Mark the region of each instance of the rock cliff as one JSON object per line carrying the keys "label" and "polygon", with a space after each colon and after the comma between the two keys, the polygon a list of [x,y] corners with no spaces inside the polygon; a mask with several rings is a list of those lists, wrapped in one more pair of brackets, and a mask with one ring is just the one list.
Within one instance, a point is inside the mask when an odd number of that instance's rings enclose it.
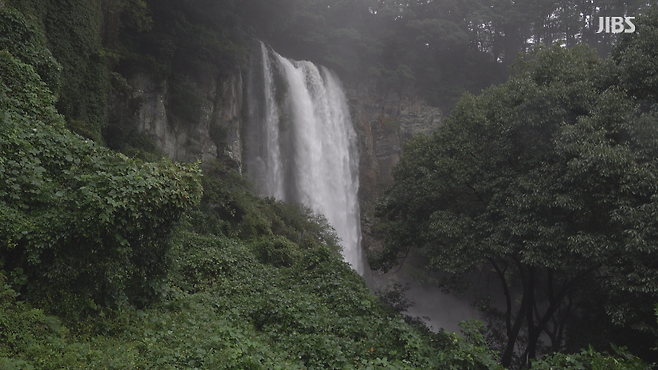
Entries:
{"label": "rock cliff", "polygon": [[351,115],[359,138],[360,168],[360,183],[359,198],[361,209],[361,223],[363,236],[362,245],[365,252],[377,249],[381,244],[382,238],[375,230],[374,206],[387,188],[393,183],[392,169],[399,160],[406,140],[418,134],[428,134],[436,130],[442,122],[443,116],[440,109],[430,106],[416,96],[412,90],[397,91],[378,86],[377,81],[361,81],[353,85],[347,85],[347,94],[351,110]]}
{"label": "rock cliff", "polygon": [[147,74],[139,74],[130,79],[134,100],[139,102],[136,114],[136,123],[138,131],[149,135],[163,154],[176,161],[192,162],[198,160],[206,160],[219,157],[224,159],[241,171],[242,163],[242,142],[241,137],[242,119],[243,81],[240,73],[235,73],[221,84],[211,81],[197,88],[201,91],[200,114],[195,121],[185,120],[171,113],[169,88],[166,82],[156,83]]}
{"label": "rock cliff", "polygon": [[[398,91],[388,88],[381,88],[374,80],[345,84],[351,115],[357,133],[360,156],[360,185],[359,196],[363,237],[362,246],[366,252],[381,246],[382,239],[375,229],[374,206],[385,190],[393,181],[391,173],[402,152],[404,141],[420,133],[431,133],[442,123],[443,115],[438,108],[429,106],[410,90]],[[138,131],[151,135],[161,152],[176,161],[188,161],[205,160],[220,157],[242,172],[243,162],[242,114],[244,97],[244,86],[241,74],[237,72],[220,84],[210,82],[200,88],[202,98],[200,119],[196,122],[185,121],[170,112],[169,89],[167,85],[154,83],[147,75],[139,74],[130,80],[134,99],[139,102],[136,115]]]}

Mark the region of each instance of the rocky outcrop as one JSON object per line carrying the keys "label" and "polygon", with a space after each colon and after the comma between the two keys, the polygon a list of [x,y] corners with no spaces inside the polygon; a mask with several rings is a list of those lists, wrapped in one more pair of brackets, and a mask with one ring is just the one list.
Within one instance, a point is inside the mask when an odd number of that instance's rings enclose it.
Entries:
{"label": "rocky outcrop", "polygon": [[411,91],[398,91],[380,88],[375,81],[366,81],[347,88],[347,94],[351,110],[351,115],[359,138],[360,160],[360,183],[359,198],[361,207],[362,245],[366,252],[377,249],[382,244],[382,238],[375,230],[374,206],[387,188],[393,183],[392,170],[402,154],[404,142],[417,134],[429,134],[438,128],[443,119],[441,109],[430,106],[420,99]]}
{"label": "rocky outcrop", "polygon": [[243,106],[243,82],[241,74],[234,74],[228,80],[223,83],[220,95],[220,101],[218,115],[217,119],[213,120],[211,128],[219,131],[218,138],[220,142],[220,151],[218,155],[231,163],[242,173],[243,153],[243,141],[241,135],[243,124],[242,112]]}
{"label": "rocky outcrop", "polygon": [[136,115],[138,131],[150,135],[163,154],[176,161],[191,162],[198,160],[203,161],[219,157],[225,159],[241,171],[242,163],[242,144],[240,134],[242,123],[241,111],[242,107],[242,74],[236,73],[219,86],[214,82],[209,82],[204,86],[199,86],[202,96],[200,107],[201,113],[196,121],[190,122],[177,117],[169,111],[169,93],[167,83],[156,83],[147,74],[138,74],[129,81],[133,91],[133,99],[140,102]]}

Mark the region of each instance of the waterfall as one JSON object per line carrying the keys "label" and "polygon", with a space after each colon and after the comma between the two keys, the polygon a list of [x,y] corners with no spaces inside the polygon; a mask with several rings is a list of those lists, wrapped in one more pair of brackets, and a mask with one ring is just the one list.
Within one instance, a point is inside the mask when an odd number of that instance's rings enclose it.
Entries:
{"label": "waterfall", "polygon": [[358,153],[356,145],[356,134],[352,125],[347,100],[340,81],[332,71],[307,61],[295,61],[284,58],[260,43],[260,48],[252,59],[247,90],[248,108],[248,120],[245,134],[248,142],[246,153],[247,173],[261,195],[271,196],[284,201],[300,202],[310,207],[314,212],[323,214],[335,229],[343,247],[343,256],[350,265],[362,275],[363,269],[361,250],[360,210],[357,197],[358,187]]}

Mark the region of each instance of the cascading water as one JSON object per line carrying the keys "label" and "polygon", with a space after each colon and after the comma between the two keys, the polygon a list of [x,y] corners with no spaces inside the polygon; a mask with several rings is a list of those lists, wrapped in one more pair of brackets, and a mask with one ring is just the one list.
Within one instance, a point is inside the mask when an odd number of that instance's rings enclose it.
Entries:
{"label": "cascading water", "polygon": [[360,214],[357,196],[358,186],[358,153],[356,145],[356,134],[352,125],[347,100],[339,80],[330,70],[307,61],[292,61],[281,56],[260,43],[258,57],[253,57],[248,84],[248,99],[249,107],[246,137],[248,142],[246,154],[247,172],[261,194],[285,201],[299,202],[324,215],[336,231],[342,242],[344,259],[362,275],[364,269],[361,254]]}

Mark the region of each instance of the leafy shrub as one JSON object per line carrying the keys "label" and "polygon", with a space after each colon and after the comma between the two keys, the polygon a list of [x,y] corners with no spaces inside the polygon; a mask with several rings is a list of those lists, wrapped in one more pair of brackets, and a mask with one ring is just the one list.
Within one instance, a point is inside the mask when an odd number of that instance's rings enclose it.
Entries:
{"label": "leafy shrub", "polygon": [[16,58],[25,63],[31,64],[53,94],[57,95],[60,88],[60,78],[62,67],[55,59],[49,50],[45,47],[46,43],[45,37],[39,32],[38,27],[28,20],[18,11],[10,8],[0,8],[0,50],[7,50]]}
{"label": "leafy shrub", "polygon": [[226,278],[238,275],[241,270],[250,268],[250,265],[256,264],[254,257],[245,247],[234,240],[219,236],[209,235],[203,235],[187,232],[179,232],[172,242],[173,246],[169,254],[171,260],[170,281],[178,287],[188,292],[196,292],[203,288],[209,288],[215,285],[222,277]]}
{"label": "leafy shrub", "polygon": [[250,244],[251,249],[256,257],[261,263],[270,264],[276,267],[290,267],[299,261],[302,253],[301,252],[298,245],[284,237],[278,236],[273,236],[269,237],[265,236],[258,239]]}
{"label": "leafy shrub", "polygon": [[8,269],[23,268],[30,280],[21,292],[31,299],[51,303],[54,310],[71,311],[71,305],[83,309],[93,309],[98,305],[120,305],[128,301],[141,304],[153,298],[166,267],[164,257],[168,232],[185,209],[200,199],[201,189],[197,168],[165,161],[158,163],[142,163],[110,151],[69,132],[52,105],[55,99],[32,66],[15,59],[8,51],[0,51],[0,217],[8,226],[0,228],[0,257]]}
{"label": "leafy shrub", "polygon": [[[61,66],[61,82],[56,107],[65,118],[69,129],[86,137],[102,143],[101,129],[106,125],[106,109],[110,88],[109,64],[107,57],[108,53],[103,51],[102,45],[103,15],[100,1],[73,0],[64,2],[33,0],[12,0],[11,4],[31,17],[40,26],[31,28],[29,32],[38,33],[37,39],[46,40],[49,51]],[[43,80],[51,87],[49,79]],[[37,67],[37,72],[41,73]]]}
{"label": "leafy shrub", "polygon": [[5,112],[12,111],[18,116],[28,116],[51,120],[55,120],[57,113],[53,105],[55,98],[45,84],[40,80],[33,67],[14,58],[12,54],[5,50],[0,52],[0,112]]}
{"label": "leafy shrub", "polygon": [[591,346],[589,349],[583,350],[579,353],[573,354],[557,353],[540,361],[533,362],[532,368],[540,370],[608,370],[647,370],[652,368],[637,357],[627,352],[622,348],[615,348],[615,355],[613,356],[596,352]]}
{"label": "leafy shrub", "polygon": [[202,183],[204,188],[203,203],[208,205],[208,209],[203,211],[211,212],[220,219],[227,223],[224,230],[226,234],[236,233],[237,225],[244,220],[245,215],[253,212],[257,198],[249,191],[250,185],[247,179],[218,159],[204,162]]}
{"label": "leafy shrub", "polygon": [[264,211],[272,222],[271,226],[273,234],[284,236],[290,240],[294,241],[303,249],[310,249],[320,245],[325,245],[333,252],[335,256],[340,256],[341,250],[339,243],[339,239],[334,229],[323,215],[314,213],[312,209],[302,204],[286,203],[269,198],[264,201],[263,213]]}
{"label": "leafy shrub", "polygon": [[223,234],[236,236],[244,240],[257,239],[261,237],[275,235],[282,236],[295,243],[302,249],[310,249],[322,245],[327,246],[335,256],[340,256],[341,247],[335,231],[323,215],[316,214],[308,207],[301,204],[292,204],[278,201],[273,198],[259,198],[252,193],[249,181],[234,169],[229,167],[221,161],[216,160],[204,163],[203,168],[204,175],[202,179],[204,194],[202,202],[204,206],[192,215],[192,223],[197,231],[206,230],[220,230]]}
{"label": "leafy shrub", "polygon": [[16,293],[7,285],[6,275],[0,272],[0,369],[17,369],[54,368],[58,365],[62,365],[62,354],[61,346],[65,341],[68,331],[58,319],[45,315],[41,310],[33,308],[25,302],[16,301]]}

